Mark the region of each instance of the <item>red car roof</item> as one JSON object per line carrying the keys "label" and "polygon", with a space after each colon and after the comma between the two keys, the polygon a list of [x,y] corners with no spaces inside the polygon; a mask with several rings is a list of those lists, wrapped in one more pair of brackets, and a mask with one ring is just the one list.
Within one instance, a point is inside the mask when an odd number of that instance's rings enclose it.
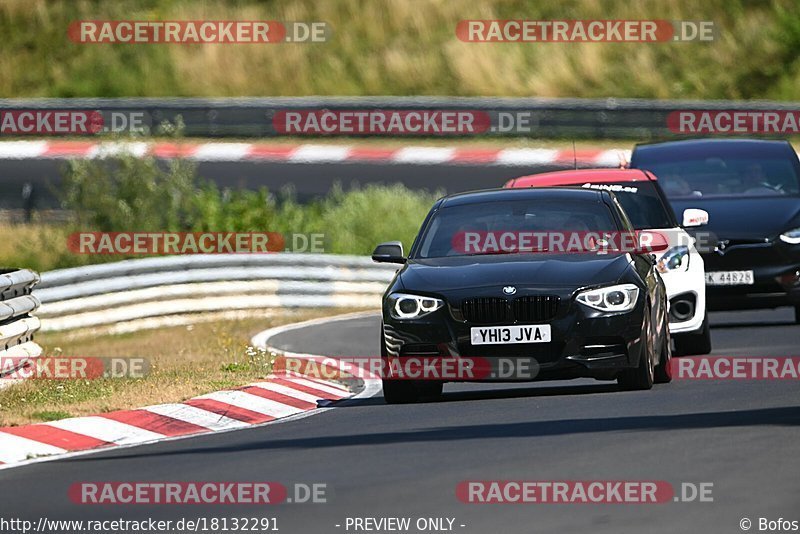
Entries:
{"label": "red car roof", "polygon": [[638,182],[651,180],[655,181],[656,177],[651,173],[637,169],[578,169],[544,173],[520,177],[509,180],[503,187],[508,188],[537,187],[581,185],[587,182],[598,183],[609,183]]}

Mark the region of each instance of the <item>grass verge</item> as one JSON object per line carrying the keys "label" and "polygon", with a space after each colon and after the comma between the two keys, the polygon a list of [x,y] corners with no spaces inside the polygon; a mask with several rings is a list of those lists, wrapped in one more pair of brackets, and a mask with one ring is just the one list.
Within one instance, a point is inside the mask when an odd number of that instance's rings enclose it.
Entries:
{"label": "grass verge", "polygon": [[[558,1],[554,0],[464,0],[456,2],[437,0],[289,0],[257,1],[123,0],[103,2],[52,0],[6,0],[0,4],[0,27],[6,52],[0,59],[0,97],[195,96],[420,95],[528,96],[768,99],[796,100],[800,66],[797,55],[800,33],[796,0],[642,0],[634,3],[621,0]],[[68,40],[67,27],[75,20],[229,20],[324,21],[330,25],[331,37],[326,43],[258,45],[192,45],[77,44]],[[456,37],[456,24],[465,19],[514,20],[713,20],[717,34],[712,42],[614,43],[468,43]]]}
{"label": "grass verge", "polygon": [[63,380],[30,380],[0,390],[0,426],[22,425],[163,403],[178,402],[209,392],[242,386],[265,377],[271,371],[272,357],[249,346],[251,336],[265,328],[353,311],[346,309],[315,309],[311,310],[285,310],[271,316],[149,330],[128,334],[77,339],[66,333],[41,333],[36,340],[43,346],[45,355],[100,357],[144,357],[150,361],[150,373],[143,378],[129,379]]}

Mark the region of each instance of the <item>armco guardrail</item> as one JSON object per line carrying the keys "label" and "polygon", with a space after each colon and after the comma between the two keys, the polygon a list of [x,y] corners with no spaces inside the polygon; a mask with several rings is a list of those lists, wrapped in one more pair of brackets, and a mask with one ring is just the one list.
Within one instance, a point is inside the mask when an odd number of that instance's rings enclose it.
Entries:
{"label": "armco guardrail", "polygon": [[34,293],[42,303],[38,313],[44,330],[61,330],[97,326],[154,317],[209,311],[297,307],[379,307],[381,296],[397,267],[373,263],[369,258],[352,256],[297,254],[242,254],[178,256],[138,259],[46,272],[41,275],[42,280]]}
{"label": "armco guardrail", "polygon": [[[487,136],[509,136],[542,138],[643,139],[673,136],[667,126],[667,116],[675,110],[800,110],[800,103],[759,101],[695,101],[635,99],[513,98],[429,97],[278,97],[272,98],[236,98],[214,99],[184,98],[160,99],[152,98],[0,99],[0,110],[102,110],[106,116],[115,111],[126,114],[139,113],[144,127],[154,128],[166,121],[174,123],[179,115],[185,126],[184,135],[202,137],[271,137],[284,135],[274,127],[273,119],[278,112],[315,109],[322,110],[464,110],[486,112],[495,128],[480,134]],[[529,129],[506,131],[500,119],[501,113],[508,120],[519,113],[527,113]]]}
{"label": "armco guardrail", "polygon": [[39,282],[39,275],[32,271],[24,269],[22,270],[0,270],[0,360],[3,364],[0,368],[0,378],[12,373],[19,367],[12,362],[20,362],[27,358],[35,358],[41,355],[42,349],[33,340],[34,333],[40,328],[40,320],[31,314],[39,307],[39,301],[31,292],[34,285]]}

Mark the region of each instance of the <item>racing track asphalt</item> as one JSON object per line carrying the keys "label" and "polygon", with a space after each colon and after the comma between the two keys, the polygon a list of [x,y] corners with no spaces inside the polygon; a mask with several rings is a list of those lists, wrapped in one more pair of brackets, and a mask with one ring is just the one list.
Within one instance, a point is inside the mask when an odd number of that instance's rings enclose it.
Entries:
{"label": "racing track asphalt", "polygon": [[[565,168],[555,165],[495,166],[489,165],[404,164],[383,162],[365,163],[291,163],[268,161],[237,161],[209,162],[198,162],[198,174],[221,187],[251,189],[265,187],[275,192],[288,185],[292,185],[300,202],[326,194],[337,181],[345,188],[372,183],[384,184],[403,183],[409,188],[433,191],[442,189],[449,193],[502,186],[508,179],[523,175]],[[54,191],[61,182],[63,169],[67,163],[63,160],[35,159],[28,160],[0,159],[0,209],[20,209],[22,205],[22,188],[25,183],[31,183],[34,188],[36,206],[40,208],[54,208],[59,205]]]}
{"label": "racing track asphalt", "polygon": [[[348,403],[310,418],[256,429],[138,447],[0,471],[2,517],[84,519],[261,516],[277,517],[282,534],[338,533],[347,516],[455,517],[456,532],[472,533],[657,532],[735,533],[743,516],[753,520],[756,533],[758,517],[800,519],[800,464],[797,455],[800,438],[800,384],[796,381],[678,381],[643,392],[621,392],[611,383],[583,381],[512,385],[446,385],[442,402],[387,406],[380,396]],[[119,481],[260,480],[327,483],[330,492],[328,504],[284,504],[273,508],[174,506],[77,506],[67,499],[67,488],[76,481]],[[681,482],[712,482],[714,502],[635,505],[473,505],[460,503],[454,495],[457,482],[476,479],[589,480],[667,480],[677,488]],[[787,309],[770,311],[712,314],[714,355],[796,355],[799,330]],[[271,342],[293,351],[366,356],[377,352],[378,317],[310,327],[281,334]]]}

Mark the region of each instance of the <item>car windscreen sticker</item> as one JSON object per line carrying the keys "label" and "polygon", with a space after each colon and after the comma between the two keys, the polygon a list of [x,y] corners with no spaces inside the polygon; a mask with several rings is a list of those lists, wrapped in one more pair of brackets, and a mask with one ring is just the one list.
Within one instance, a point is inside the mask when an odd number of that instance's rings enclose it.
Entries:
{"label": "car windscreen sticker", "polygon": [[600,190],[605,190],[615,192],[638,193],[638,187],[627,186],[623,186],[618,184],[598,184],[586,183],[581,187],[586,188]]}

